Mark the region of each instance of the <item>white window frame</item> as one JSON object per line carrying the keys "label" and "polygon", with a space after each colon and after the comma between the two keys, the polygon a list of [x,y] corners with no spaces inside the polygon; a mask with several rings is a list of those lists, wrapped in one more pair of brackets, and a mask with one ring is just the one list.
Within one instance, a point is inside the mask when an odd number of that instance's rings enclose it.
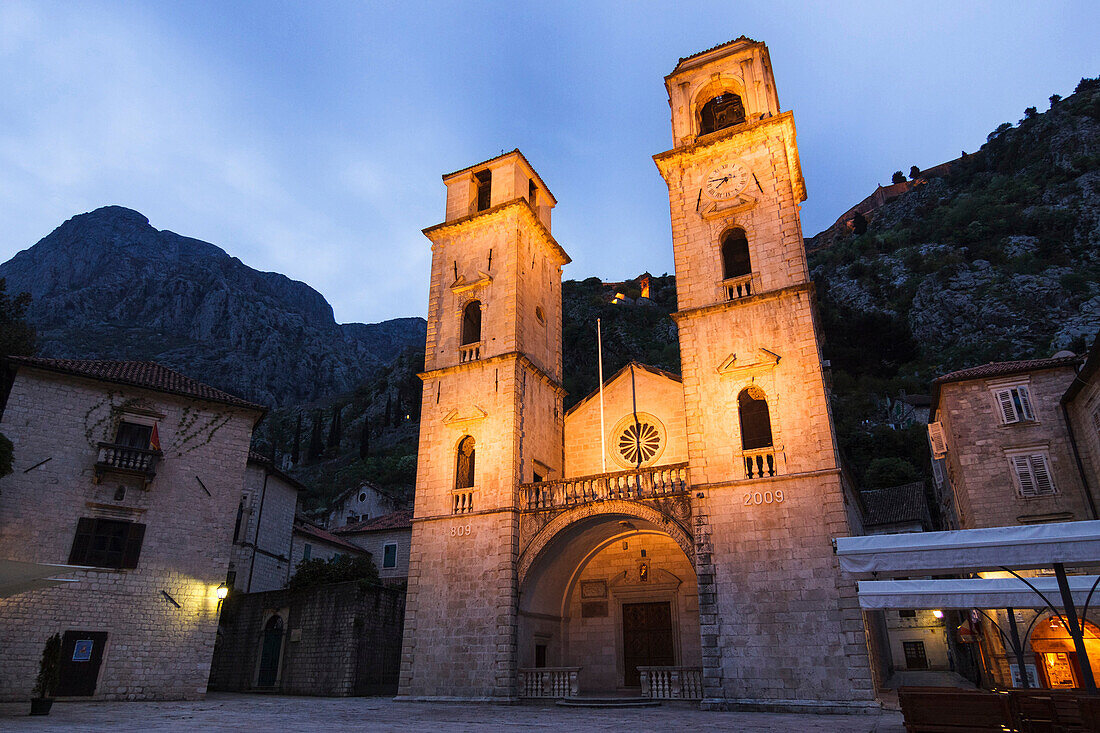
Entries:
{"label": "white window frame", "polygon": [[1029,387],[1027,381],[1007,384],[1001,384],[990,386],[997,412],[1003,425],[1017,424],[1023,422],[1032,422],[1036,420],[1033,402],[1030,395]]}
{"label": "white window frame", "polygon": [[1054,481],[1048,450],[1039,448],[1034,448],[1006,453],[1006,457],[1017,488],[1017,494],[1023,498],[1037,498],[1057,495],[1059,492]]}
{"label": "white window frame", "polygon": [[[398,561],[397,555],[398,553],[398,543],[394,542],[384,543],[383,550],[383,556],[382,561],[383,565],[383,569],[393,569],[397,567]],[[394,549],[393,554],[393,565],[386,565],[386,551],[391,545]]]}

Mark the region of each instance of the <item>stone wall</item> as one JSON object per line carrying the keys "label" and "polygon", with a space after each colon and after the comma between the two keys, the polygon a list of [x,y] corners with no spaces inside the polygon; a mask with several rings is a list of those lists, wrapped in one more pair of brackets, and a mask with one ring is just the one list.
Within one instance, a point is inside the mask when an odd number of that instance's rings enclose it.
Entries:
{"label": "stone wall", "polygon": [[[43,563],[68,563],[79,518],[98,517],[138,522],[147,525],[136,569],[87,569],[68,575],[77,582],[0,599],[0,644],[5,662],[0,667],[0,699],[12,700],[29,698],[45,640],[54,633],[72,630],[108,633],[93,699],[197,699],[204,696],[217,623],[217,587],[224,582],[253,423],[259,413],[130,387],[22,368],[14,382],[0,429],[14,444],[14,472],[0,480],[0,557]],[[116,422],[123,410],[140,410],[144,416],[155,415],[164,455],[147,489],[140,479],[109,473],[97,484],[93,473],[99,441],[113,442]]]}
{"label": "stone wall", "polygon": [[404,591],[352,581],[293,592],[286,590],[247,594],[233,594],[224,602],[218,641],[210,676],[210,689],[222,691],[245,691],[256,688],[258,668],[265,625],[274,614],[281,615],[284,632],[278,678],[274,691],[288,694],[338,696],[357,695],[393,695],[397,689],[405,600]]}
{"label": "stone wall", "polygon": [[230,567],[235,573],[234,588],[244,592],[259,592],[283,588],[289,578],[292,528],[298,495],[297,489],[277,476],[269,473],[260,465],[251,462],[246,469],[243,495],[245,508]]}

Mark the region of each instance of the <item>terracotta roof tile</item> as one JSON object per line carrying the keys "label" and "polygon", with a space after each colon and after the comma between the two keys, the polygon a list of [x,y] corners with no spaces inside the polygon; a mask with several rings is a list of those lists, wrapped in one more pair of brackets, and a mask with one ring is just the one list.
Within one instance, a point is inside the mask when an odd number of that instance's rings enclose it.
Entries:
{"label": "terracotta roof tile", "polygon": [[689,55],[685,57],[680,57],[676,68],[673,73],[686,61],[693,59],[721,48],[727,46],[741,42],[745,42],[755,44],[760,42],[743,35],[735,39],[725,42],[716,45],[698,52]]}
{"label": "terracotta roof tile", "polygon": [[1074,366],[1082,361],[1082,357],[1076,355],[1062,357],[1030,360],[999,362],[992,363],[948,373],[933,380],[933,384],[1010,375],[1018,373],[1069,366]]}
{"label": "terracotta roof tile", "polygon": [[293,531],[309,536],[313,538],[357,553],[371,556],[370,552],[339,537],[338,537],[324,529],[300,519],[295,519],[293,526]]}
{"label": "terracotta roof tile", "polygon": [[335,530],[337,534],[357,533],[362,532],[411,528],[412,524],[413,509],[408,509],[345,526]]}
{"label": "terracotta roof tile", "polygon": [[864,507],[864,521],[867,526],[885,525],[909,522],[920,522],[924,516],[925,499],[923,481],[882,489],[865,489],[860,492]]}
{"label": "terracotta roof tile", "polygon": [[144,388],[177,395],[221,403],[266,412],[266,408],[207,385],[157,363],[145,361],[126,361],[55,359],[21,356],[10,356],[6,359],[13,364]]}

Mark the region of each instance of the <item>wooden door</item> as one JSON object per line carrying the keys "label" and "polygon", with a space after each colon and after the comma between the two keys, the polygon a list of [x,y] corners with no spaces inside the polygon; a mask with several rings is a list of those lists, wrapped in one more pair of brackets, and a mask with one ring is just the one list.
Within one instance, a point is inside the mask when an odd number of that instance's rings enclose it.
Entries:
{"label": "wooden door", "polygon": [[675,664],[671,612],[671,604],[666,602],[625,604],[622,606],[623,629],[624,686],[635,687],[641,685],[637,666],[671,666]]}
{"label": "wooden door", "polygon": [[74,630],[66,630],[63,636],[62,641],[58,688],[55,694],[59,697],[74,696],[89,696],[94,695],[108,632],[94,632]]}
{"label": "wooden door", "polygon": [[271,688],[275,686],[278,680],[283,640],[283,624],[281,616],[275,615],[268,620],[261,638],[261,651],[257,687],[262,688]]}

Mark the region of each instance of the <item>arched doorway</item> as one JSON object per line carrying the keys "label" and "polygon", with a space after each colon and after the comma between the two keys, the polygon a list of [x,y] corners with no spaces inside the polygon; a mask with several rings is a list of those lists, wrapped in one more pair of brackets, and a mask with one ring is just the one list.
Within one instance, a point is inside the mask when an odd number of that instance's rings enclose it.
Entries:
{"label": "arched doorway", "polygon": [[[1056,689],[1081,687],[1081,664],[1083,660],[1079,659],[1073,641],[1061,620],[1054,615],[1048,618],[1038,621],[1031,635],[1030,643],[1043,686]],[[1083,621],[1084,643],[1091,665],[1094,678],[1100,679],[1100,628],[1088,621]]]}
{"label": "arched doorway", "polygon": [[521,580],[518,640],[519,668],[560,667],[577,668],[581,694],[604,693],[637,694],[640,682],[639,667],[701,667],[697,581],[692,562],[678,543],[658,522],[629,513],[611,513],[583,517],[561,529],[540,549]]}
{"label": "arched doorway", "polygon": [[261,637],[260,659],[256,687],[261,688],[274,688],[278,682],[284,635],[284,623],[281,615],[275,614],[270,617],[264,627]]}

